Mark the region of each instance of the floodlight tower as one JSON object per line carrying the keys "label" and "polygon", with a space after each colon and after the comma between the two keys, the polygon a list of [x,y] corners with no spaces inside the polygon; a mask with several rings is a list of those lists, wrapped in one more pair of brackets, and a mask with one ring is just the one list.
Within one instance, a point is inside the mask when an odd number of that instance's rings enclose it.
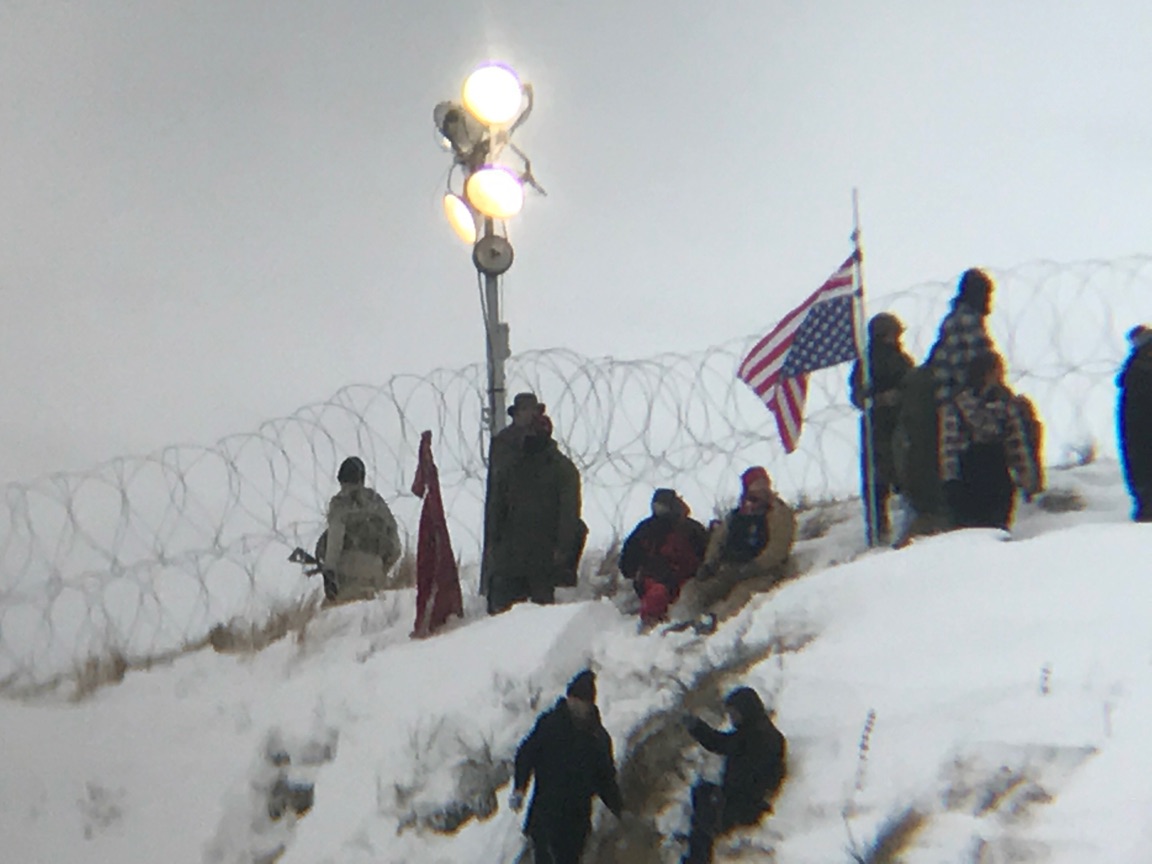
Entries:
{"label": "floodlight tower", "polygon": [[[483,285],[482,296],[486,336],[488,389],[487,420],[490,435],[495,436],[507,422],[504,362],[510,355],[508,324],[500,320],[499,279],[511,266],[514,258],[505,223],[523,209],[525,184],[545,194],[532,176],[529,158],[511,141],[513,133],[527,119],[533,104],[532,87],[522,82],[509,66],[493,62],[478,67],[465,80],[460,101],[447,101],[437,104],[432,119],[445,147],[454,157],[443,202],[446,216],[459,237],[473,247],[472,259]],[[505,149],[515,154],[520,163],[517,171],[500,161]],[[458,167],[463,180],[459,192],[453,190],[452,181]]]}

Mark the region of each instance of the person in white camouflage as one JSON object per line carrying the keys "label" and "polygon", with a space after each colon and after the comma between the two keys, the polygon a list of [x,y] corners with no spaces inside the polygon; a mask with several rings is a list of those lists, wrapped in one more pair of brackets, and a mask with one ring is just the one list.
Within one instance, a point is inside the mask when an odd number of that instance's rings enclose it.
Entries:
{"label": "person in white camouflage", "polygon": [[372,598],[387,585],[388,573],[400,557],[401,547],[396,520],[383,498],[373,489],[365,486],[365,465],[359,457],[352,456],[344,460],[337,474],[340,490],[330,501],[324,543],[318,544],[317,557],[321,562],[324,577],[326,598],[331,603],[341,603]]}

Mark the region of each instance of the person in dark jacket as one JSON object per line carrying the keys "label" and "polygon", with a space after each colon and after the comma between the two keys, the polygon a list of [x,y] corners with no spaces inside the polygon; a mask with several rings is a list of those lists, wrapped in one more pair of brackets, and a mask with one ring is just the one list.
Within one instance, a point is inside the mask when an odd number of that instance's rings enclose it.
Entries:
{"label": "person in dark jacket", "polygon": [[688,506],[672,489],[662,488],[655,491],[651,501],[651,516],[640,522],[624,542],[619,561],[620,572],[631,581],[640,600],[640,616],[642,624],[647,627],[666,619],[670,604],[676,601],[685,582],[694,575],[702,562],[708,540],[708,530],[699,522],[691,518]]}
{"label": "person in dark jacket", "polygon": [[595,674],[585,669],[570,680],[565,697],[559,699],[553,708],[539,716],[532,731],[521,743],[515,756],[513,789],[508,803],[515,812],[521,809],[529,780],[535,776],[535,787],[523,829],[533,842],[534,864],[578,864],[591,826],[592,799],[597,795],[617,818],[621,816],[623,804],[617,781],[611,738],[603,726],[596,703]]}
{"label": "person in dark jacket", "polygon": [[1128,335],[1132,349],[1117,379],[1118,395],[1117,420],[1121,459],[1124,476],[1134,503],[1133,518],[1141,522],[1152,522],[1152,328],[1141,325],[1132,329]]}
{"label": "person in dark jacket", "polygon": [[546,414],[540,413],[520,442],[521,453],[495,476],[491,496],[486,555],[491,559],[487,599],[488,612],[494,614],[504,611],[515,603],[527,600],[542,604],[553,603],[555,586],[568,578],[582,533],[580,475],[573,462],[561,453],[552,437],[552,424]]}
{"label": "person in dark jacket", "polygon": [[497,500],[493,492],[496,486],[496,479],[505,469],[518,460],[523,451],[524,438],[531,432],[532,428],[546,412],[546,407],[533,392],[520,392],[514,397],[513,404],[506,410],[511,422],[491,438],[488,457],[488,467],[485,494],[485,514],[480,583],[480,595],[487,596],[490,583],[492,559],[491,552],[492,543],[491,538],[495,523],[493,511]]}
{"label": "person in dark jacket", "polygon": [[1011,524],[1017,486],[1029,495],[1038,491],[1039,478],[1016,395],[1005,385],[1003,361],[997,353],[980,356],[970,364],[969,383],[943,410],[941,425],[941,477],[955,527],[995,527],[1007,529]]}
{"label": "person in dark jacket", "polygon": [[725,757],[721,785],[700,781],[692,789],[692,818],[688,849],[681,864],[706,864],[712,860],[712,848],[716,837],[738,826],[754,825],[772,809],[772,803],[786,775],[787,744],[784,736],[776,727],[757,693],[749,687],[739,687],[728,694],[725,703],[733,729],[725,732],[719,731],[690,714],[684,718],[684,725],[690,735],[708,751]]}
{"label": "person in dark jacket", "polygon": [[[862,491],[867,535],[870,546],[890,541],[889,500],[896,483],[893,443],[901,402],[901,387],[914,362],[900,344],[904,328],[900,319],[890,313],[881,313],[872,317],[868,325],[868,369],[858,360],[853,367],[850,378],[851,403],[861,412],[861,439]],[[865,371],[870,381],[865,387]]]}

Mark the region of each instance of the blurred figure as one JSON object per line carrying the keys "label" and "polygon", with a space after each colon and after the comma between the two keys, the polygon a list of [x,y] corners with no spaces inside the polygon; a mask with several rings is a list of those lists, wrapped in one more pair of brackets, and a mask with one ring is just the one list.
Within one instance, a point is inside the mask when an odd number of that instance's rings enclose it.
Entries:
{"label": "blurred figure", "polygon": [[327,601],[337,603],[368,599],[387,586],[388,573],[400,557],[401,549],[396,520],[385,501],[375,490],[365,486],[365,465],[359,457],[352,456],[344,459],[336,475],[341,489],[330,501],[327,516],[327,528],[317,545],[317,558],[321,563]]}
{"label": "blurred figure", "polygon": [[902,494],[912,513],[912,518],[894,545],[901,546],[913,536],[933,533],[948,528],[950,517],[940,481],[940,411],[967,383],[968,366],[976,357],[996,350],[987,329],[994,288],[991,278],[982,270],[973,267],[962,274],[949,312],[941,322],[937,338],[924,364],[910,371],[905,379],[894,446],[895,462]]}
{"label": "blurred figure", "polygon": [[792,510],[772,489],[770,477],[763,467],[753,467],[741,476],[742,492],[739,504],[712,531],[703,562],[695,577],[685,585],[672,615],[679,621],[693,621],[710,610],[722,618],[740,608],[754,593],[767,590],[785,575],[785,565],[790,556],[795,536],[795,516]]}
{"label": "blurred figure", "polygon": [[1122,468],[1133,502],[1133,518],[1140,522],[1152,522],[1152,328],[1140,324],[1128,333],[1131,350],[1117,378],[1118,393],[1117,422]]}
{"label": "blurred figure", "polygon": [[507,410],[511,422],[497,433],[490,442],[486,483],[483,546],[480,580],[480,594],[487,597],[491,576],[491,536],[494,520],[492,509],[495,505],[494,489],[497,477],[521,456],[523,449],[523,441],[539,418],[545,414],[545,407],[533,392],[520,392],[514,398],[513,403]]}
{"label": "blurred figure", "polygon": [[966,378],[970,382],[943,410],[941,428],[941,478],[955,527],[994,527],[1006,529],[1011,525],[1017,486],[1030,495],[1038,490],[1038,476],[1015,395],[1005,384],[1003,361],[998,354],[985,354],[972,361]]}
{"label": "blurred figure", "polygon": [[602,724],[596,702],[595,674],[590,670],[583,670],[568,683],[565,697],[559,699],[554,707],[539,716],[532,731],[520,744],[515,757],[513,790],[508,803],[514,811],[520,811],[530,778],[535,777],[535,788],[523,830],[532,840],[535,864],[578,864],[591,826],[592,799],[597,795],[618,819],[622,814],[623,804],[616,777],[612,741]]}
{"label": "blurred figure", "polygon": [[724,702],[733,728],[726,732],[718,731],[692,715],[684,717],[684,726],[691,736],[708,751],[725,757],[721,785],[699,780],[693,787],[691,795],[692,811],[688,850],[680,864],[708,864],[712,859],[712,850],[716,838],[735,827],[757,824],[764,815],[772,811],[772,803],[786,775],[787,742],[755,691],[747,687],[740,687],[729,693]]}
{"label": "blurred figure", "polygon": [[995,347],[987,329],[987,319],[990,313],[994,288],[992,280],[983,270],[972,268],[962,274],[952,308],[941,323],[937,339],[930,351],[926,363],[932,370],[936,385],[936,405],[946,404],[968,385],[970,364],[979,356],[995,352]]}
{"label": "blurred figure", "polygon": [[[900,411],[902,385],[907,374],[915,364],[900,342],[905,327],[900,319],[890,313],[881,313],[872,317],[868,325],[868,369],[870,386],[865,390],[863,363],[856,361],[850,376],[850,396],[852,404],[863,413],[861,419],[861,478],[866,527],[870,546],[890,541],[889,499],[897,483],[893,446],[893,440]],[[867,440],[869,423],[871,425],[872,457],[869,462]]]}
{"label": "blurred figure", "polygon": [[494,476],[494,484],[489,493],[486,555],[489,559],[488,612],[495,615],[524,600],[542,604],[553,603],[557,584],[572,584],[585,530],[581,518],[581,482],[579,473],[573,462],[561,453],[552,437],[552,423],[545,413],[539,412],[519,438],[519,452],[508,460]]}
{"label": "blurred figure", "polygon": [[667,618],[669,605],[678,599],[682,587],[696,572],[702,562],[708,540],[707,528],[690,517],[689,507],[671,488],[656,489],[651,501],[651,516],[640,522],[624,542],[619,561],[620,572],[631,581],[640,600],[640,616],[643,626],[648,627]]}

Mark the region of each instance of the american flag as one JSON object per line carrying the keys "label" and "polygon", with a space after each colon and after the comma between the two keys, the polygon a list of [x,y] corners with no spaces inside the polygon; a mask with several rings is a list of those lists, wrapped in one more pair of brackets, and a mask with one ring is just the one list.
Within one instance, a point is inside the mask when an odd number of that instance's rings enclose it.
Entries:
{"label": "american flag", "polygon": [[776,418],[778,428],[786,453],[795,451],[801,433],[809,372],[857,359],[858,353],[855,334],[853,269],[858,255],[854,252],[824,284],[788,315],[766,336],[757,343],[741,364],[737,374],[763,401]]}

